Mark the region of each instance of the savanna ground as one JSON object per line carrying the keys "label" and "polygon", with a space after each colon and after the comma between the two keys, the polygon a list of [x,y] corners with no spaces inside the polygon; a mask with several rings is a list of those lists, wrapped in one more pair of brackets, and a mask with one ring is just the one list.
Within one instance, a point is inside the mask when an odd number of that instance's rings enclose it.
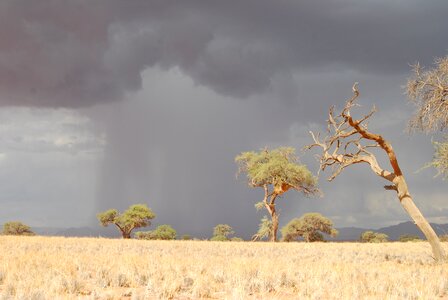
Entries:
{"label": "savanna ground", "polygon": [[[448,263],[434,264],[429,243],[423,242],[370,244],[350,243],[284,243],[244,242],[168,241],[119,240],[95,238],[23,237],[0,236],[0,299],[195,299],[199,298],[214,299],[435,299],[448,298]],[[443,245],[448,251],[448,243]]]}

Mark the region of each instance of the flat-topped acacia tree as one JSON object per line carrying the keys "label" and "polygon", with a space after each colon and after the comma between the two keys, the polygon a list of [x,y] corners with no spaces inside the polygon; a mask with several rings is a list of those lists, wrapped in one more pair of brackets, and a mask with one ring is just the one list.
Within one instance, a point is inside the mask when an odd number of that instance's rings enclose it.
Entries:
{"label": "flat-topped acacia tree", "polygon": [[101,213],[97,214],[97,217],[102,226],[107,226],[110,224],[114,224],[120,231],[124,239],[131,239],[131,233],[134,229],[148,226],[151,224],[150,220],[156,216],[152,211],[146,204],[136,204],[130,206],[127,210],[120,214],[117,209],[111,209]]}
{"label": "flat-topped acacia tree", "polygon": [[[424,234],[431,245],[435,261],[443,261],[446,257],[438,237],[428,222],[414,203],[411,196],[403,174],[399,166],[397,158],[391,144],[380,135],[370,132],[367,127],[367,120],[376,112],[375,107],[366,115],[359,119],[354,119],[351,115],[351,110],[356,104],[356,100],[359,95],[356,82],[353,88],[354,95],[346,102],[344,107],[340,114],[335,115],[333,106],[329,112],[327,136],[321,139],[319,134],[310,133],[314,141],[308,148],[319,147],[322,149],[322,153],[319,157],[320,161],[320,168],[323,172],[327,167],[331,167],[333,172],[328,180],[331,181],[339,175],[346,167],[357,164],[364,163],[368,164],[374,173],[392,184],[383,187],[387,190],[391,190],[396,192],[400,203],[418,227]],[[377,148],[384,151],[388,158],[392,170],[388,170],[381,167],[377,160],[375,155],[369,150]]]}
{"label": "flat-topped acacia tree", "polygon": [[276,209],[276,199],[290,189],[298,190],[306,195],[312,195],[320,193],[317,187],[317,180],[308,169],[306,166],[298,163],[298,159],[295,154],[295,149],[290,147],[282,147],[272,150],[264,149],[258,152],[243,152],[234,159],[239,166],[238,173],[247,173],[248,185],[255,188],[264,188],[264,199],[255,206],[258,208],[265,207],[271,218],[272,223],[270,237],[270,241],[277,241],[277,237],[279,222],[279,215]]}

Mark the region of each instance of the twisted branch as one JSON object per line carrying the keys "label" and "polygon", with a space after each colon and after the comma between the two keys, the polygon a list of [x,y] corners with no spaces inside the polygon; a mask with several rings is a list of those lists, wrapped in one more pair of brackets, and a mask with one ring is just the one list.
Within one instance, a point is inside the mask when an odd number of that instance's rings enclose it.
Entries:
{"label": "twisted branch", "polygon": [[[393,149],[390,143],[381,136],[370,132],[367,127],[367,121],[376,111],[375,107],[366,115],[359,119],[354,119],[351,115],[351,109],[358,105],[356,101],[359,96],[359,92],[357,87],[358,83],[355,83],[352,88],[353,92],[353,96],[347,100],[345,105],[340,114],[335,116],[334,107],[330,107],[327,123],[327,136],[321,140],[320,133],[310,133],[314,143],[307,146],[308,149],[315,147],[321,148],[322,152],[318,157],[320,164],[319,172],[324,171],[328,168],[332,168],[332,173],[328,180],[332,181],[348,166],[360,163],[367,163],[375,174],[393,183],[394,179],[402,174],[400,169]],[[367,150],[369,148],[380,148],[384,150],[388,156],[393,172],[383,169],[379,164],[374,154]],[[365,144],[364,141],[371,141],[374,143]],[[388,189],[395,189],[388,185]]]}

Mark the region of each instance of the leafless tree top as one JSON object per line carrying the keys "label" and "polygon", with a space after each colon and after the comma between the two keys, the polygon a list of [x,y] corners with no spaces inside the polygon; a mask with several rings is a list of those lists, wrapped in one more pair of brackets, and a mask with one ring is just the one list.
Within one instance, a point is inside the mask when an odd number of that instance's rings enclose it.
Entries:
{"label": "leafless tree top", "polygon": [[413,66],[413,75],[408,81],[406,91],[410,100],[417,108],[416,112],[411,120],[409,124],[410,129],[419,131],[428,132],[440,129],[442,130],[448,128],[448,55],[447,57],[435,60],[435,65],[432,69],[424,70],[418,63]]}
{"label": "leafless tree top", "polygon": [[[315,134],[310,132],[314,142],[306,148],[320,147],[323,151],[319,156],[320,164],[320,169],[323,171],[328,167],[332,168],[332,174],[329,178],[330,181],[340,174],[347,166],[360,163],[367,163],[376,174],[391,182],[402,173],[398,165],[394,151],[390,143],[381,136],[373,133],[368,130],[367,121],[376,111],[375,107],[367,114],[358,119],[353,118],[351,114],[351,109],[357,105],[356,101],[359,95],[358,87],[356,82],[353,87],[353,95],[351,99],[347,100],[345,106],[339,114],[335,114],[334,107],[330,108],[328,121],[327,136],[322,138],[319,133]],[[381,168],[375,156],[370,150],[370,148],[379,148],[385,151],[388,156],[392,170],[390,171]],[[395,189],[393,185],[387,187]]]}

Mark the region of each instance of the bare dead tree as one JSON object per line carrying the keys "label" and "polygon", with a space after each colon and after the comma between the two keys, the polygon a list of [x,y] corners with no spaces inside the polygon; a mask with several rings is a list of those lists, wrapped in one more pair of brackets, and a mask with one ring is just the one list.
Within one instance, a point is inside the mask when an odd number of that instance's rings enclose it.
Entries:
{"label": "bare dead tree", "polygon": [[411,102],[415,105],[417,109],[413,117],[408,124],[411,130],[423,131],[427,133],[438,129],[442,130],[448,128],[448,56],[444,58],[436,59],[434,64],[434,68],[425,71],[418,63],[413,66],[413,76],[408,79],[406,88],[406,92]]}
{"label": "bare dead tree", "polygon": [[[424,234],[431,245],[435,261],[443,261],[445,257],[444,251],[435,232],[414,203],[410,194],[404,177],[398,163],[396,155],[391,144],[380,135],[368,131],[367,125],[367,121],[376,111],[375,107],[366,115],[359,119],[354,119],[351,115],[351,109],[357,105],[356,100],[359,95],[356,82],[353,87],[353,97],[346,102],[345,106],[340,114],[336,115],[334,111],[334,107],[330,107],[328,123],[328,136],[322,139],[319,134],[310,133],[315,142],[306,148],[320,147],[323,153],[319,155],[320,165],[320,170],[324,171],[328,168],[332,168],[332,174],[328,180],[332,181],[347,167],[355,164],[364,163],[368,164],[374,173],[392,184],[384,186],[385,189],[395,191],[401,204],[418,227]],[[377,160],[376,156],[369,150],[372,148],[378,148],[383,150],[387,155],[392,170],[387,170],[381,167]]]}

